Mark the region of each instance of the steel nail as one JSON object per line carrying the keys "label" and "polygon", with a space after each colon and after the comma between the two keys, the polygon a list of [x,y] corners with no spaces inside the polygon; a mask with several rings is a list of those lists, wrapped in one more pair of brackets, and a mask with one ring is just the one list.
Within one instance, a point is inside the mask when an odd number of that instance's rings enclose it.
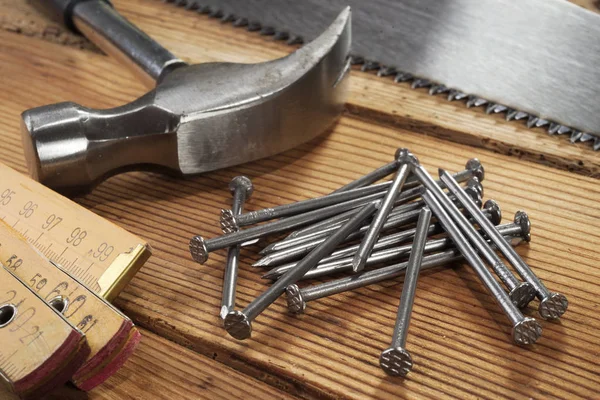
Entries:
{"label": "steel nail", "polygon": [[400,149],[397,154],[397,158],[399,162],[399,166],[391,185],[382,201],[381,205],[377,211],[363,238],[355,255],[353,261],[352,268],[355,273],[364,269],[365,263],[372,251],[376,241],[379,237],[382,228],[387,219],[396,199],[401,191],[410,169],[407,160],[411,153],[406,149]]}
{"label": "steel nail", "polygon": [[477,177],[473,176],[475,177],[468,178],[470,179],[467,182],[467,186],[476,189],[482,199],[484,196],[484,188]]}
{"label": "steel nail", "polygon": [[[316,239],[323,238],[327,236],[341,226],[348,218],[345,218],[341,220],[335,221],[335,216],[326,220],[328,223],[324,225],[319,229],[304,235],[291,238],[286,238],[277,242],[272,243],[260,251],[260,254],[265,255],[295,247],[302,245],[304,243],[312,241]],[[417,201],[412,203],[402,204],[395,208],[389,215],[389,219],[395,219],[409,212],[417,211],[423,207],[424,203],[421,201]],[[413,213],[415,222],[418,214],[419,213]],[[354,214],[355,210],[351,210]]]}
{"label": "steel nail", "polygon": [[233,311],[229,312],[224,321],[225,328],[230,335],[237,339],[242,340],[250,337],[252,329],[252,321],[281,295],[285,292],[286,287],[298,281],[303,275],[317,264],[322,258],[331,253],[336,246],[341,242],[378,208],[376,203],[370,203],[362,208],[360,212],[342,226],[336,233],[331,236],[323,243],[306,256],[296,267],[288,272],[278,281],[254,300],[242,311]]}
{"label": "steel nail", "polygon": [[[373,270],[365,271],[358,274],[307,287],[300,289],[297,284],[289,285],[286,290],[286,297],[288,309],[291,313],[301,313],[305,311],[307,302],[315,300],[377,283],[400,276],[405,272],[407,262],[404,262]],[[454,250],[448,250],[444,252],[432,254],[424,257],[421,266],[421,270],[441,266],[462,258],[458,252]]]}
{"label": "steel nail", "polygon": [[[296,259],[300,257],[322,242],[329,234],[339,228],[340,224],[335,224],[316,232],[308,235],[274,243],[264,249],[269,249],[269,253],[252,265],[256,267],[271,266]],[[400,213],[396,213],[400,208],[408,205],[401,206],[390,214],[382,229],[384,231],[402,226],[416,221],[418,217],[418,212],[423,203],[419,203],[419,208],[406,212]],[[368,228],[368,224],[361,227],[358,231],[349,236],[347,240],[352,240],[360,238]],[[501,218],[500,210],[497,208],[490,211],[493,218],[499,222]],[[469,194],[475,197],[480,205],[481,200],[475,190],[467,188]],[[277,252],[272,250],[277,248]]]}
{"label": "steel nail", "polygon": [[535,343],[542,333],[542,327],[535,319],[528,317],[524,317],[518,307],[513,304],[512,300],[489,271],[474,249],[467,240],[453,220],[433,193],[426,191],[423,196],[426,202],[438,219],[461,253],[472,267],[475,271],[484,285],[505,313],[512,324],[512,338],[515,343],[525,345],[531,344]]}
{"label": "steel nail", "polygon": [[222,210],[221,215],[221,226],[224,233],[231,233],[237,231],[241,227],[259,223],[274,219],[282,218],[297,215],[330,206],[362,198],[364,200],[361,204],[365,204],[375,199],[383,198],[393,181],[388,181],[379,184],[363,187],[310,199],[245,213],[236,216],[229,210]]}
{"label": "steel nail", "polygon": [[[485,177],[485,173],[484,168],[480,161],[476,158],[472,158],[467,161],[465,165],[465,169],[453,175],[455,179],[459,182],[464,182],[468,181],[472,177],[476,177],[481,183]],[[404,189],[412,188],[416,186],[422,185],[416,176],[409,176],[405,182]],[[443,183],[440,181],[435,181],[443,187]]]}
{"label": "steel nail", "polygon": [[[344,203],[337,204],[317,210],[252,227],[247,229],[234,232],[210,239],[205,239],[199,235],[195,236],[190,240],[189,247],[192,258],[198,263],[203,264],[208,258],[210,252],[243,243],[275,233],[281,232],[299,227],[315,221],[327,218],[353,208],[364,206],[365,197],[348,201]],[[372,204],[378,205],[380,201],[379,194],[374,194],[370,199]]]}
{"label": "steel nail", "polygon": [[454,222],[459,226],[461,230],[480,253],[503,283],[509,289],[509,297],[514,304],[521,308],[527,306],[535,297],[535,292],[534,288],[529,282],[520,282],[485,240],[476,230],[466,217],[450,199],[439,187],[428,172],[416,161],[411,165],[413,171],[418,177],[423,184],[438,201],[442,204],[444,208],[451,216]]}
{"label": "steel nail", "polygon": [[418,277],[423,257],[423,251],[427,238],[431,217],[431,211],[426,207],[421,210],[417,224],[415,236],[406,269],[405,277],[401,293],[400,303],[398,308],[396,321],[391,344],[388,348],[381,353],[380,358],[380,366],[389,376],[406,376],[412,368],[413,364],[410,354],[406,348],[406,341],[414,300]]}
{"label": "steel nail", "polygon": [[442,179],[447,182],[450,191],[456,195],[460,202],[464,205],[468,212],[477,222],[523,279],[527,282],[532,285],[540,302],[538,309],[539,314],[546,319],[556,319],[561,317],[566,311],[568,307],[568,301],[566,297],[560,293],[550,292],[530,268],[493,227],[482,216],[457,183],[451,177],[446,171],[440,171]]}
{"label": "steel nail", "polygon": [[[272,265],[287,261],[296,259],[307,253],[312,249],[327,239],[331,233],[339,229],[339,225],[335,225],[322,231],[314,238],[305,237],[297,238],[302,240],[290,247],[286,246],[283,250],[269,254],[263,257],[261,262],[263,266],[267,264]],[[388,220],[383,226],[382,231],[403,226],[410,223],[414,223],[418,219],[419,209],[399,214]],[[352,233],[347,239],[348,241],[357,239],[362,237],[370,225],[363,225],[357,231]]]}
{"label": "steel nail", "polygon": [[394,161],[390,162],[359,178],[339,188],[331,193],[338,193],[343,192],[357,188],[362,187],[368,186],[389,175],[393,173],[397,170],[398,166],[398,158],[399,152],[403,149],[397,149]]}
{"label": "steel nail", "polygon": [[[286,297],[289,312],[294,313],[301,313],[305,311],[307,302],[311,301],[374,284],[401,276],[404,272],[408,262],[403,262],[372,270],[362,272],[358,274],[333,280],[320,284],[310,286],[300,289],[297,284],[291,285],[286,289]],[[423,258],[421,270],[443,266],[463,259],[462,255],[455,248],[438,253],[428,255]],[[516,246],[522,241],[520,240],[512,240],[511,244]]]}
{"label": "steel nail", "polygon": [[[397,157],[396,155],[394,161],[390,162],[363,176],[339,188],[330,194],[345,192],[353,189],[367,186],[372,184],[396,171],[398,164]],[[341,214],[336,221],[342,221],[346,220],[356,213],[352,211],[348,211],[342,218]],[[295,231],[288,235],[289,238],[294,237],[301,231]],[[401,150],[397,149],[396,154]]]}
{"label": "steel nail", "polygon": [[[336,273],[345,272],[352,270],[352,257],[330,259],[332,257],[327,257],[320,262],[315,268],[306,273],[302,280],[320,278]],[[409,255],[411,250],[411,244],[388,248],[373,252],[367,261],[366,266],[390,262]],[[525,240],[528,233],[524,232],[521,224],[511,223],[496,227],[504,237],[514,238],[516,237],[521,240]],[[449,238],[441,238],[428,241],[424,249],[425,253],[431,253],[446,250],[453,247],[453,241]],[[282,265],[274,268],[262,276],[263,279],[269,279],[273,280],[277,279],[297,264],[295,262]]]}
{"label": "steel nail", "polygon": [[[465,170],[459,172],[453,175],[458,182],[467,182],[472,177],[476,177],[479,182],[475,188],[478,189],[480,196],[482,196],[483,190],[480,182],[483,181],[485,175],[483,167],[478,159],[474,158],[466,162]],[[342,220],[347,219],[348,216],[336,216],[330,220],[322,221],[316,224],[308,226],[292,233],[285,239],[301,236],[307,233],[317,230],[334,222],[339,222]],[[416,177],[409,176],[402,187],[405,189],[412,189],[416,186],[422,187],[420,183]],[[439,180],[436,182],[442,187],[444,187],[443,181]],[[357,211],[349,211],[348,214],[352,214]],[[467,185],[469,187],[468,182]]]}
{"label": "steel nail", "polygon": [[[229,248],[225,267],[220,315],[223,320],[228,312],[235,307],[236,287],[240,246],[234,245]],[[251,197],[254,189],[251,180],[245,176],[238,176],[233,178],[229,185],[229,188],[233,196],[232,211],[236,215],[242,212],[245,201]]]}

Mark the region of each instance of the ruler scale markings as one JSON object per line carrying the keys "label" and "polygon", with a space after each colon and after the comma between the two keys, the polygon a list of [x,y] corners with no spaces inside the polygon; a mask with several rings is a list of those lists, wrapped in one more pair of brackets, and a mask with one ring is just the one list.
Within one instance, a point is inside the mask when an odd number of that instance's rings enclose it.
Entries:
{"label": "ruler scale markings", "polygon": [[85,273],[88,273],[89,269],[94,265],[94,262],[92,262],[85,271]]}
{"label": "ruler scale markings", "polygon": [[[118,292],[150,255],[150,249],[145,242],[128,232],[79,205],[59,195],[47,188],[4,165],[0,164],[3,180],[0,186],[0,211],[6,221],[15,224],[32,237],[39,235],[33,242],[42,242],[46,248],[67,248],[63,254],[58,251],[48,252],[41,250],[47,257],[71,270],[71,265],[77,265],[81,272],[88,270],[94,277],[97,284],[93,287],[100,287],[100,295],[115,297]],[[88,265],[93,262],[93,266],[87,270]],[[79,260],[71,262],[74,258]],[[128,253],[131,248],[133,252]]]}
{"label": "ruler scale markings", "polygon": [[84,331],[90,348],[90,352],[84,363],[75,373],[72,379],[74,384],[84,390],[89,390],[102,382],[116,372],[113,361],[117,359],[117,364],[125,359],[128,355],[122,355],[120,350],[127,341],[131,333],[135,334],[137,330],[131,320],[115,309],[68,273],[52,264],[33,248],[28,245],[18,233],[5,224],[0,224],[0,242],[9,248],[23,262],[13,272],[34,291],[47,302],[56,299],[66,305],[63,314],[70,323]]}
{"label": "ruler scale markings", "polygon": [[17,352],[19,350],[15,350],[13,353],[5,358],[5,361],[9,361]]}
{"label": "ruler scale markings", "polygon": [[[84,335],[53,309],[43,302],[43,300],[22,281],[12,274],[4,267],[0,267],[0,293],[14,292],[11,302],[18,309],[14,318],[5,329],[0,329],[0,354],[2,358],[0,379],[7,380],[9,385],[18,395],[30,397],[40,397],[39,390],[47,391],[49,388],[64,384],[68,378],[83,362],[89,351]],[[44,346],[32,345],[36,339],[43,336]]]}

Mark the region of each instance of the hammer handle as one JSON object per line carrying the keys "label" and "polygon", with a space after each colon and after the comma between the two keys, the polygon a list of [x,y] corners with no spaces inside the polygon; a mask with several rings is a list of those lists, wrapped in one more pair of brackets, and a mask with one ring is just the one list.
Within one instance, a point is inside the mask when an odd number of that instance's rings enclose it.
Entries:
{"label": "hammer handle", "polygon": [[109,0],[43,0],[44,7],[62,20],[65,25],[72,30],[83,33],[90,40],[105,52],[119,60],[127,63],[145,83],[153,86],[173,69],[186,64],[123,17],[114,9]]}

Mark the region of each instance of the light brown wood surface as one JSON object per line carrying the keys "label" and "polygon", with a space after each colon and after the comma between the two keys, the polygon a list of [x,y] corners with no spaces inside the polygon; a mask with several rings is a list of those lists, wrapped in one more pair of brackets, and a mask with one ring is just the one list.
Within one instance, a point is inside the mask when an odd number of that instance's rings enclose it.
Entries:
{"label": "light brown wood surface", "polygon": [[122,400],[126,399],[145,400],[155,398],[166,399],[205,400],[249,398],[265,400],[279,400],[292,399],[292,397],[281,391],[238,372],[205,356],[199,355],[192,351],[158,336],[148,331],[142,330],[143,340],[129,361],[111,378],[92,392],[86,394],[68,385],[43,399],[46,400],[79,400],[83,399]]}
{"label": "light brown wood surface", "polygon": [[[360,71],[353,71],[351,96],[347,112],[329,134],[278,156],[233,168],[185,179],[145,173],[132,173],[113,177],[78,202],[149,241],[155,253],[117,300],[116,305],[141,326],[186,347],[288,393],[306,398],[445,398],[594,398],[600,385],[598,300],[600,296],[597,247],[600,242],[599,181],[586,175],[598,175],[598,155],[585,144],[571,146],[564,138],[547,136],[428,95]],[[533,222],[533,242],[518,249],[547,286],[568,296],[571,308],[560,322],[542,322],[544,333],[538,344],[524,349],[510,344],[509,324],[468,267],[429,271],[420,278],[408,342],[416,366],[405,381],[386,377],[378,366],[379,354],[389,343],[399,297],[399,279],[310,303],[305,316],[289,316],[282,298],[256,320],[252,339],[239,343],[226,334],[218,317],[224,251],[213,254],[206,265],[197,265],[188,256],[187,243],[195,233],[211,237],[219,235],[218,211],[230,204],[229,179],[242,173],[253,179],[256,189],[246,208],[252,210],[325,194],[390,160],[396,147],[409,147],[432,173],[438,166],[457,172],[471,156],[480,158],[486,167],[485,196],[500,202],[507,222],[518,209],[527,210]],[[0,65],[0,113],[3,123],[4,142],[0,143],[0,160],[25,172],[19,134],[19,112],[34,106],[69,100],[91,107],[106,108],[129,102],[146,91],[123,67],[72,36],[39,16],[30,5],[17,0],[1,0]],[[220,61],[254,62],[279,57],[292,49],[280,43],[159,1],[123,0],[113,2],[122,13],[182,58],[193,62]],[[242,307],[267,287],[250,265],[256,258],[257,246],[244,250],[238,286],[238,306]],[[89,398],[108,396],[122,386],[142,389],[150,378],[135,371],[116,386],[88,393]],[[180,384],[183,394],[191,382],[174,378],[169,390]],[[535,317],[538,313],[532,308],[526,313]]]}

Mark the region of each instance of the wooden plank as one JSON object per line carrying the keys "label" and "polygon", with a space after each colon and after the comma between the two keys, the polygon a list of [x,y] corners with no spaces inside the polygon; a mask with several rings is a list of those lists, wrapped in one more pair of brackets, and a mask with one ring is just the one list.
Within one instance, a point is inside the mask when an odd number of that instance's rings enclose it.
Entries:
{"label": "wooden plank", "polygon": [[[154,174],[132,173],[111,178],[79,202],[150,241],[156,253],[118,299],[117,304],[140,325],[235,368],[302,397],[392,398],[399,395],[422,398],[456,397],[463,398],[539,397],[592,398],[600,381],[597,308],[600,289],[593,283],[599,274],[596,270],[600,221],[596,205],[600,198],[597,180],[417,133],[346,116],[336,125],[331,134],[269,159],[193,178],[177,179]],[[477,155],[487,167],[486,196],[497,199],[504,208],[506,218],[521,207],[530,213],[534,227],[532,244],[519,250],[550,288],[567,294],[571,302],[570,310],[559,323],[543,322],[544,336],[533,348],[520,348],[510,344],[508,324],[468,267],[429,272],[420,279],[408,344],[414,355],[416,367],[405,382],[387,378],[378,367],[378,353],[388,345],[398,301],[398,281],[392,281],[311,303],[306,315],[298,318],[286,314],[283,298],[257,319],[253,339],[239,343],[225,335],[218,317],[224,252],[217,252],[204,267],[192,262],[186,248],[192,234],[219,235],[218,212],[231,201],[226,183],[238,173],[252,177],[257,189],[247,208],[251,210],[326,193],[389,160],[397,146],[408,146],[432,172],[438,165],[454,171],[462,168],[466,159]],[[5,123],[0,159],[24,171],[18,128],[18,112],[30,106],[69,99],[95,107],[117,106],[145,90],[126,73],[116,75],[117,65],[106,57],[3,32],[0,36],[0,67],[3,75],[16,78],[2,81],[0,89],[11,101],[0,104],[0,115]],[[239,283],[238,306],[244,305],[267,287],[248,263],[256,259],[255,248],[243,252]]]}
{"label": "wooden plank", "polygon": [[88,393],[66,386],[46,397],[46,400],[108,400],[187,399],[193,400],[202,399],[233,399],[245,397],[255,399],[293,399],[288,394],[231,369],[220,363],[144,330],[142,342],[130,360],[112,377],[103,385]]}
{"label": "wooden plank", "polygon": [[[355,70],[353,74],[351,94],[347,107],[349,112],[365,119],[473,146],[483,148],[594,177],[600,177],[600,160],[588,143],[570,144],[566,137],[550,136],[542,129],[527,129],[522,122],[506,122],[501,115],[486,115],[482,109],[467,109],[462,102],[448,102],[444,96],[429,96],[425,90],[412,90],[408,84],[392,84],[392,77],[384,78]],[[282,56],[292,50],[289,46],[246,31],[193,12],[156,1],[140,0],[115,1],[115,6],[127,17],[176,54],[188,61],[199,62],[226,60],[236,62],[258,62]],[[0,0],[0,4],[5,3],[4,17],[0,15],[0,27],[66,44],[82,46],[81,38],[68,33],[58,25],[50,23],[28,5],[16,0]],[[583,5],[594,8],[589,2],[579,2]]]}

